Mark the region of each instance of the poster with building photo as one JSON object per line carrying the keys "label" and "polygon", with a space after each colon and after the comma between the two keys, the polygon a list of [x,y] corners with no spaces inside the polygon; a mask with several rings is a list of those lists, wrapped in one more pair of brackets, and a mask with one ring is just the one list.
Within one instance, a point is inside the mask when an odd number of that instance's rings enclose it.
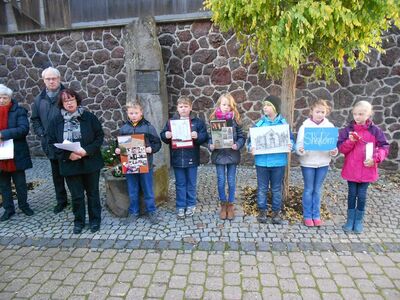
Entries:
{"label": "poster with building photo", "polygon": [[289,127],[288,123],[283,125],[270,126],[256,127],[250,128],[251,145],[255,150],[254,155],[261,154],[280,153],[289,152],[290,136]]}
{"label": "poster with building photo", "polygon": [[234,142],[233,141],[233,128],[231,127],[227,127],[226,120],[211,120],[210,123],[212,139],[212,143],[213,143],[215,149],[218,149],[231,148]]}
{"label": "poster with building photo", "polygon": [[118,136],[118,145],[121,150],[121,158],[122,170],[123,174],[127,174],[148,173],[149,169],[145,147],[145,141],[144,134],[133,134],[135,135],[123,136]]}
{"label": "poster with building photo", "polygon": [[193,141],[191,135],[191,123],[189,119],[174,119],[169,121],[170,130],[172,135],[172,147],[173,149],[182,148],[189,148],[193,147]]}

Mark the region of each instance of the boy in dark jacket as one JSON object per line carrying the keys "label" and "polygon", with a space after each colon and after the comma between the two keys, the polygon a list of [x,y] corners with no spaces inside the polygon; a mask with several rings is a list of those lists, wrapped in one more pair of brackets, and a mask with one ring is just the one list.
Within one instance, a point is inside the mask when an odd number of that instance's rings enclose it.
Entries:
{"label": "boy in dark jacket", "polygon": [[172,142],[174,139],[174,133],[171,132],[170,121],[167,122],[160,134],[162,141],[170,146],[171,164],[174,169],[176,192],[176,206],[178,218],[188,217],[193,215],[196,207],[196,196],[197,170],[200,160],[200,145],[208,140],[208,135],[204,121],[191,115],[192,103],[190,98],[183,96],[177,100],[177,113],[173,116],[172,120],[183,119],[190,119],[191,131],[192,145],[181,148],[172,148]]}
{"label": "boy in dark jacket", "polygon": [[[127,174],[125,175],[127,182],[129,198],[130,198],[129,214],[125,224],[128,224],[136,221],[139,216],[140,209],[139,202],[139,190],[142,189],[144,196],[145,206],[151,223],[156,225],[159,221],[156,211],[155,199],[153,189],[153,168],[152,164],[153,160],[153,153],[158,152],[161,148],[161,142],[153,125],[143,117],[143,108],[140,102],[131,102],[126,104],[128,120],[120,129],[119,132],[120,135],[144,134],[145,142],[145,150],[147,154],[147,160],[149,168],[149,173],[141,173]],[[116,148],[116,154],[120,154],[121,152],[120,148]]]}

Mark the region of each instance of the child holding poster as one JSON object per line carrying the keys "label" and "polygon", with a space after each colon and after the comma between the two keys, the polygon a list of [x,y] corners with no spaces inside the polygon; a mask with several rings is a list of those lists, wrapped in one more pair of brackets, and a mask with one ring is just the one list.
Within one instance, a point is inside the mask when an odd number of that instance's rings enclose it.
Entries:
{"label": "child holding poster", "polygon": [[[143,117],[143,108],[139,101],[134,102],[128,102],[126,105],[128,120],[119,130],[119,135],[124,136],[144,134],[145,152],[147,156],[148,172],[144,173],[134,173],[128,172],[125,176],[127,181],[128,193],[130,201],[130,205],[128,211],[129,215],[125,223],[128,224],[135,222],[139,216],[140,209],[139,200],[139,190],[142,189],[144,196],[145,207],[149,217],[150,222],[153,224],[157,224],[159,220],[157,216],[153,188],[153,168],[152,164],[153,158],[153,154],[157,152],[161,149],[161,142],[153,125]],[[116,148],[115,153],[119,155],[121,152],[121,148]],[[141,149],[133,149],[137,151]]]}
{"label": "child holding poster", "polygon": [[335,126],[325,117],[330,114],[331,108],[327,101],[320,99],[313,103],[310,107],[310,117],[304,121],[298,132],[296,147],[296,151],[299,157],[304,183],[304,188],[302,198],[303,214],[304,224],[308,227],[316,226],[318,227],[322,225],[322,222],[320,217],[321,195],[321,191],[328,169],[332,156],[335,156],[339,153],[336,147],[330,150],[320,151],[322,150],[313,151],[305,150],[305,132],[309,128],[331,128]]}
{"label": "child holding poster", "polygon": [[[248,140],[248,148],[255,157],[255,161],[257,178],[257,205],[259,210],[258,221],[261,223],[267,223],[267,195],[271,184],[272,200],[272,224],[282,224],[283,222],[281,215],[282,203],[282,190],[283,180],[285,172],[285,168],[288,163],[288,154],[292,149],[294,142],[291,134],[287,134],[288,139],[284,139],[284,146],[285,152],[281,151],[282,152],[259,154],[255,154],[256,148],[252,143],[255,145],[256,141]],[[275,96],[268,96],[263,103],[263,110],[264,116],[255,124],[254,128],[266,127],[270,127],[272,133],[272,129],[282,125],[287,124],[287,122],[280,113],[281,99]],[[281,144],[276,136],[268,134],[268,138],[270,137],[274,139],[275,143]]]}
{"label": "child holding poster", "polygon": [[[178,218],[182,219],[186,217],[191,217],[195,213],[196,203],[197,168],[200,163],[200,145],[208,140],[208,135],[204,121],[199,118],[195,117],[191,114],[192,108],[192,102],[190,98],[186,96],[181,96],[177,101],[177,112],[166,124],[160,134],[162,141],[170,146],[171,164],[174,170],[176,191],[176,210]],[[189,138],[187,133],[184,132],[189,132]]]}
{"label": "child holding poster", "polygon": [[[218,193],[221,204],[219,216],[222,220],[228,219],[231,220],[234,218],[234,209],[236,178],[236,170],[237,166],[240,162],[240,149],[245,145],[245,137],[242,130],[240,117],[235,100],[231,94],[227,93],[220,96],[216,104],[216,107],[210,116],[210,120],[219,120],[224,122],[226,128],[218,128],[218,130],[225,130],[227,137],[229,132],[230,132],[232,136],[231,143],[227,143],[230,147],[218,148],[217,143],[219,140],[214,138],[214,134],[209,141],[209,149],[212,151],[211,158],[212,163],[216,165]],[[225,191],[225,181],[228,181],[228,200]],[[212,122],[210,126],[214,126]]]}
{"label": "child holding poster", "polygon": [[354,105],[352,113],[354,120],[346,127],[340,130],[337,145],[340,153],[345,154],[344,163],[341,174],[343,178],[348,181],[348,199],[347,222],[342,227],[345,232],[353,231],[358,234],[363,231],[363,221],[365,213],[367,190],[369,183],[374,182],[378,179],[378,173],[377,166],[388,156],[389,150],[389,145],[383,132],[378,126],[374,125],[370,118],[373,114],[372,105],[366,101],[359,101]]}

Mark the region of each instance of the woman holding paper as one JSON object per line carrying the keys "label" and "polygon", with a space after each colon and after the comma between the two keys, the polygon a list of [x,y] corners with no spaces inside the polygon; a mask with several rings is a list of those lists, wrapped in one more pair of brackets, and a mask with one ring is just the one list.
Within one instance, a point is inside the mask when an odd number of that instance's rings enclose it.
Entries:
{"label": "woman holding paper", "polygon": [[12,198],[11,179],[16,187],[18,205],[22,212],[29,216],[35,214],[27,202],[27,186],[25,172],[26,169],[32,168],[32,163],[26,137],[29,132],[29,124],[26,109],[18,105],[16,101],[11,99],[12,94],[12,90],[0,83],[0,176],[0,185],[3,202],[4,214],[0,217],[0,221],[5,221],[15,214],[15,206]]}
{"label": "woman holding paper", "polygon": [[[100,123],[95,115],[83,109],[80,96],[74,90],[66,89],[60,92],[59,100],[58,104],[61,110],[61,114],[53,119],[50,124],[48,132],[49,136],[49,147],[52,147],[59,161],[60,173],[65,178],[72,197],[72,204],[74,216],[74,224],[73,233],[77,234],[81,233],[85,225],[85,192],[87,197],[90,229],[92,233],[96,232],[100,229],[101,215],[101,207],[99,193],[99,180],[100,170],[104,165],[101,154],[100,148],[103,142],[104,134]],[[54,143],[79,142],[82,148],[72,151],[56,148]]]}

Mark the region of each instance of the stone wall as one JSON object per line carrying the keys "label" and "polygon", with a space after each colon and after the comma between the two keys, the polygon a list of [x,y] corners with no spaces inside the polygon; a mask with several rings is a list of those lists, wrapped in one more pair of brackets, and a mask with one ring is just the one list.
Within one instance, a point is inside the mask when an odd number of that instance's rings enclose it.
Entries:
{"label": "stone wall", "polygon": [[[29,109],[31,104],[43,85],[40,76],[41,69],[51,64],[61,71],[65,84],[78,91],[85,99],[83,103],[99,117],[103,124],[107,137],[114,136],[123,119],[122,107],[126,100],[126,74],[124,66],[124,50],[121,45],[124,28],[106,28],[67,32],[20,35],[9,37],[0,37],[0,82],[5,83],[16,92],[15,97]],[[219,96],[226,91],[232,92],[238,102],[245,129],[251,126],[261,115],[261,100],[269,94],[279,95],[281,91],[280,82],[271,80],[258,73],[257,63],[245,64],[238,52],[235,36],[231,33],[222,33],[208,21],[203,22],[164,24],[159,25],[158,34],[166,70],[170,114],[175,110],[176,99],[181,95],[190,95],[194,100],[193,109],[197,115],[207,120]],[[374,120],[384,131],[390,143],[390,158],[381,165],[386,169],[399,170],[400,110],[400,30],[393,28],[385,37],[384,46],[387,54],[370,53],[368,62],[358,64],[356,69],[352,70],[347,67],[337,77],[339,83],[329,84],[323,81],[310,80],[311,72],[305,64],[298,74],[294,132],[308,115],[308,105],[313,99],[324,98],[331,102],[334,110],[329,118],[337,127],[343,127],[351,118],[351,107],[358,100],[369,100],[374,104]],[[39,153],[39,142],[31,135],[29,139],[34,155]],[[208,157],[203,151],[203,161],[207,161]],[[341,165],[342,157],[336,160],[337,165]],[[250,159],[245,154],[245,161]]]}

